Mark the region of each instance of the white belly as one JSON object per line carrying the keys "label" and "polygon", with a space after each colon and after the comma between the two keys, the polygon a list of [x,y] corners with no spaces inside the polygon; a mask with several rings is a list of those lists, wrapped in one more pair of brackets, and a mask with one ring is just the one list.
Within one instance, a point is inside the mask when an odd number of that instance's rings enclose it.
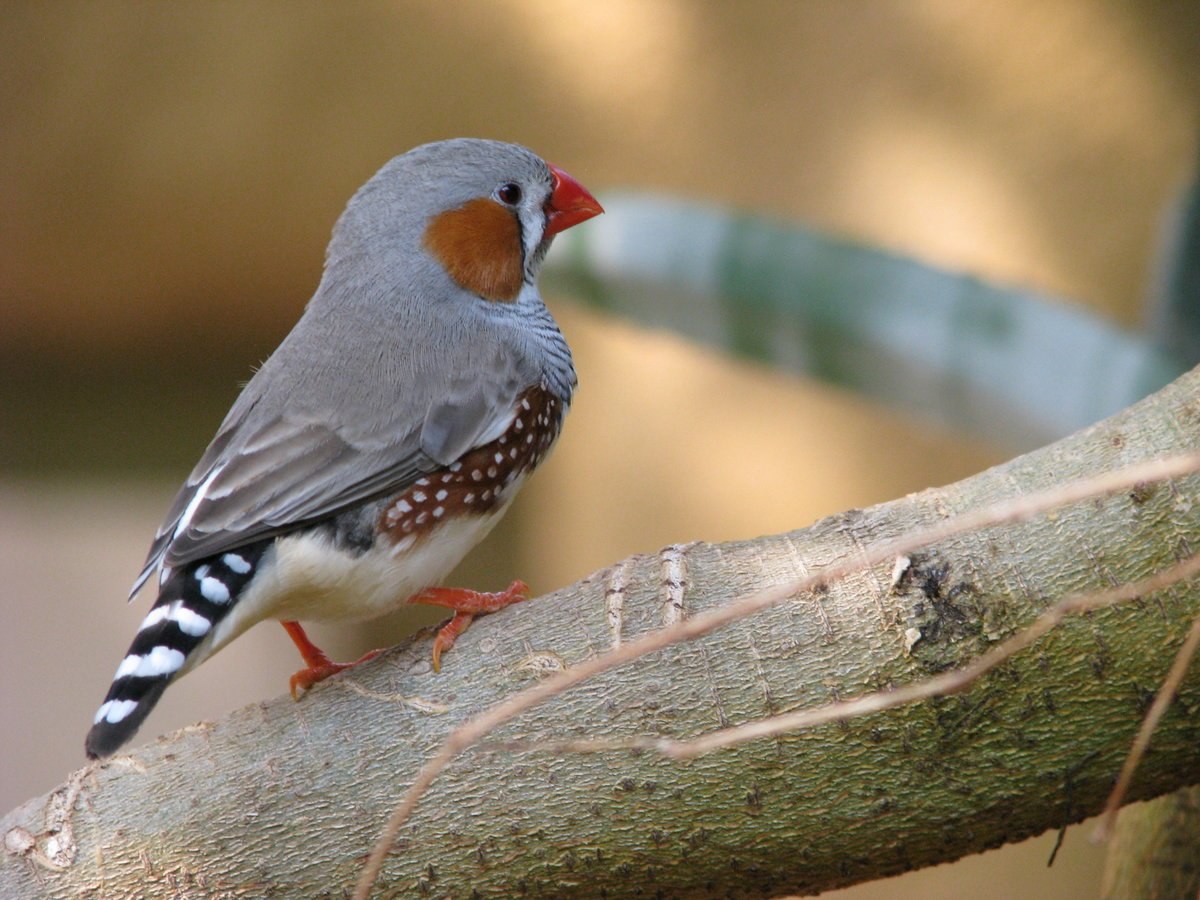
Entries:
{"label": "white belly", "polygon": [[190,655],[185,668],[190,670],[253,625],[267,619],[314,621],[353,621],[374,618],[398,608],[423,589],[439,584],[456,564],[485,537],[507,509],[507,502],[484,517],[456,517],[416,540],[391,546],[382,538],[367,552],[356,556],[335,547],[321,532],[277,539],[273,560],[260,570],[226,617],[213,629],[211,642]]}

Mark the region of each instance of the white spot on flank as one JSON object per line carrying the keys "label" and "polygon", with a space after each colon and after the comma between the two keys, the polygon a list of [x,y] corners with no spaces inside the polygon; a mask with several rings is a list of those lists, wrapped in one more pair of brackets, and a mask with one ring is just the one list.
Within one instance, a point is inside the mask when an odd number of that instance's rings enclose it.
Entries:
{"label": "white spot on flank", "polygon": [[407,513],[412,511],[412,506],[405,500],[401,499],[396,503],[395,508],[399,510],[400,513]]}
{"label": "white spot on flank", "polygon": [[489,466],[487,470],[487,474],[489,478],[495,478],[497,475],[497,470],[496,466]]}
{"label": "white spot on flank", "polygon": [[411,496],[415,502],[420,503],[424,502],[426,500],[426,496],[424,492],[420,491],[414,491]]}
{"label": "white spot on flank", "polygon": [[504,455],[500,452],[496,452],[494,455],[494,460],[497,464],[502,463],[504,459]]}
{"label": "white spot on flank", "polygon": [[444,484],[451,482],[453,480],[453,476],[449,474],[443,474],[440,481]]}
{"label": "white spot on flank", "polygon": [[461,462],[457,461],[449,465],[449,471],[455,473],[461,470],[462,466]]}
{"label": "white spot on flank", "polygon": [[524,424],[522,420],[518,418],[515,422],[514,426],[517,431],[520,431],[524,429]]}
{"label": "white spot on flank", "polygon": [[533,440],[533,434],[531,433],[526,436],[526,444],[532,444]]}
{"label": "white spot on flank", "polygon": [[522,408],[526,411],[530,411],[531,407],[528,399],[522,399]]}
{"label": "white spot on flank", "polygon": [[421,477],[414,483],[419,486],[427,486],[429,483],[429,479],[425,477]]}
{"label": "white spot on flank", "polygon": [[473,503],[475,499],[475,494],[472,492],[468,492],[463,499],[464,503],[469,504]]}
{"label": "white spot on flank", "polygon": [[416,517],[415,521],[417,525],[423,524],[427,520],[428,516],[428,512],[423,511]]}
{"label": "white spot on flank", "polygon": [[194,576],[197,581],[201,581],[208,576],[211,567],[207,564],[203,564],[196,569]]}
{"label": "white spot on flank", "polygon": [[444,507],[439,505],[432,512],[433,518],[440,518],[444,513]]}
{"label": "white spot on flank", "polygon": [[478,468],[472,471],[471,477],[475,481],[481,481],[483,477],[482,473]]}
{"label": "white spot on flank", "polygon": [[101,705],[94,719],[94,725],[104,720],[114,724],[126,718],[137,706],[137,701],[131,700],[110,700]]}
{"label": "white spot on flank", "polygon": [[518,448],[514,447],[510,451],[510,458],[514,460],[518,458]]}
{"label": "white spot on flank", "polygon": [[444,489],[437,491],[435,498],[439,502],[444,500],[448,497],[448,492]]}
{"label": "white spot on flank", "polygon": [[235,553],[227,553],[222,558],[223,563],[232,571],[238,574],[246,574],[251,571],[251,566],[249,562],[241,556]]}
{"label": "white spot on flank", "polygon": [[230,602],[231,596],[227,587],[215,577],[204,577],[200,582],[200,586],[201,594],[209,601],[216,604],[226,604]]}

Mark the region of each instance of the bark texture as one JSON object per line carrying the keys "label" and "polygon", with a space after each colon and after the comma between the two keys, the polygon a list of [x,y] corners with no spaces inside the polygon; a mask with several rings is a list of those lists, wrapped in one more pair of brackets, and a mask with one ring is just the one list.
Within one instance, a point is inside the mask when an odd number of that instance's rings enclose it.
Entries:
{"label": "bark texture", "polygon": [[1178,898],[1195,898],[1200,892],[1200,788],[1190,787],[1146,803],[1132,805],[1122,810],[1106,859],[1102,896],[1108,900],[1136,897],[1142,900],[1174,900]]}
{"label": "bark texture", "polygon": [[[1200,605],[1200,590],[1188,583],[1122,606],[1072,619],[965,693],[678,762],[647,753],[558,754],[477,747],[458,760],[434,786],[402,833],[377,888],[377,895],[510,896],[761,895],[814,892],[957,858],[1081,819],[1100,809],[1148,704]],[[1200,375],[1193,373],[1127,412],[1061,442],[958,483],[864,510],[851,510],[792,533],[733,543],[677,546],[627,560],[551,595],[478,621],[458,643],[439,676],[430,671],[428,634],[320,686],[298,704],[285,696],[166,737],[70,777],[63,787],[5,816],[0,897],[339,896],[349,889],[393,804],[450,727],[543,676],[678,618],[827,564],[859,557],[866,546],[986,504],[1140,461],[1200,447]],[[909,682],[960,665],[1027,624],[1064,594],[1131,582],[1200,549],[1200,479],[1190,476],[1065,508],[1035,521],[977,531],[916,553],[895,584],[892,563],[876,566],[687,645],[676,646],[590,682],[514,720],[494,737],[529,743],[644,734],[680,737]],[[1200,781],[1200,676],[1186,678],[1137,775],[1130,800],[1150,798]]]}

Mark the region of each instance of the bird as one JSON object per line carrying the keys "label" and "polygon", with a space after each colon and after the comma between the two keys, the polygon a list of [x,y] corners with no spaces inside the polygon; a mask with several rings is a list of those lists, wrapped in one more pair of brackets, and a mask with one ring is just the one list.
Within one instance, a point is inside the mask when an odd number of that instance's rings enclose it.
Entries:
{"label": "bird", "polygon": [[527,599],[528,587],[518,580],[496,594],[439,586],[447,574],[493,527],[555,442],[578,382],[570,348],[539,293],[536,277],[554,236],[603,212],[600,203],[574,178],[521,145],[469,137],[424,144],[390,160],[354,194],[333,229],[320,282],[291,332],[248,381],[170,506],[130,593],[130,601],[157,575],[157,597],[118,667],[84,742],[89,759],[109,757],[133,736],[168,686],[260,621],[278,619],[298,648],[306,665],[289,680],[294,698],[325,678],[382,651],[348,664],[333,662],[309,640],[299,621],[353,621],[374,618],[410,602],[447,606],[454,615],[438,633],[432,649],[434,669],[474,617]]}

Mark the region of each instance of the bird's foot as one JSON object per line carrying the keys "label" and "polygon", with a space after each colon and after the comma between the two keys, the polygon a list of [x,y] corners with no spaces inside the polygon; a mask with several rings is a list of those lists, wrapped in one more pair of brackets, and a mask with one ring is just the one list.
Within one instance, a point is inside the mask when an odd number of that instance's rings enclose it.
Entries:
{"label": "bird's foot", "polygon": [[283,621],[281,623],[299,650],[307,666],[291,676],[289,683],[290,692],[294,700],[311,689],[314,685],[339,672],[370,660],[381,653],[383,649],[377,649],[369,652],[354,662],[346,663],[338,663],[331,661],[327,655],[312,643],[299,623],[295,621]]}
{"label": "bird's foot", "polygon": [[454,617],[440,629],[435,640],[432,654],[434,671],[440,671],[440,660],[442,653],[451,649],[457,639],[468,627],[476,615],[494,612],[513,604],[528,599],[529,588],[523,581],[515,580],[505,591],[492,593],[453,588],[429,588],[414,596],[411,602],[442,606],[456,611]]}

